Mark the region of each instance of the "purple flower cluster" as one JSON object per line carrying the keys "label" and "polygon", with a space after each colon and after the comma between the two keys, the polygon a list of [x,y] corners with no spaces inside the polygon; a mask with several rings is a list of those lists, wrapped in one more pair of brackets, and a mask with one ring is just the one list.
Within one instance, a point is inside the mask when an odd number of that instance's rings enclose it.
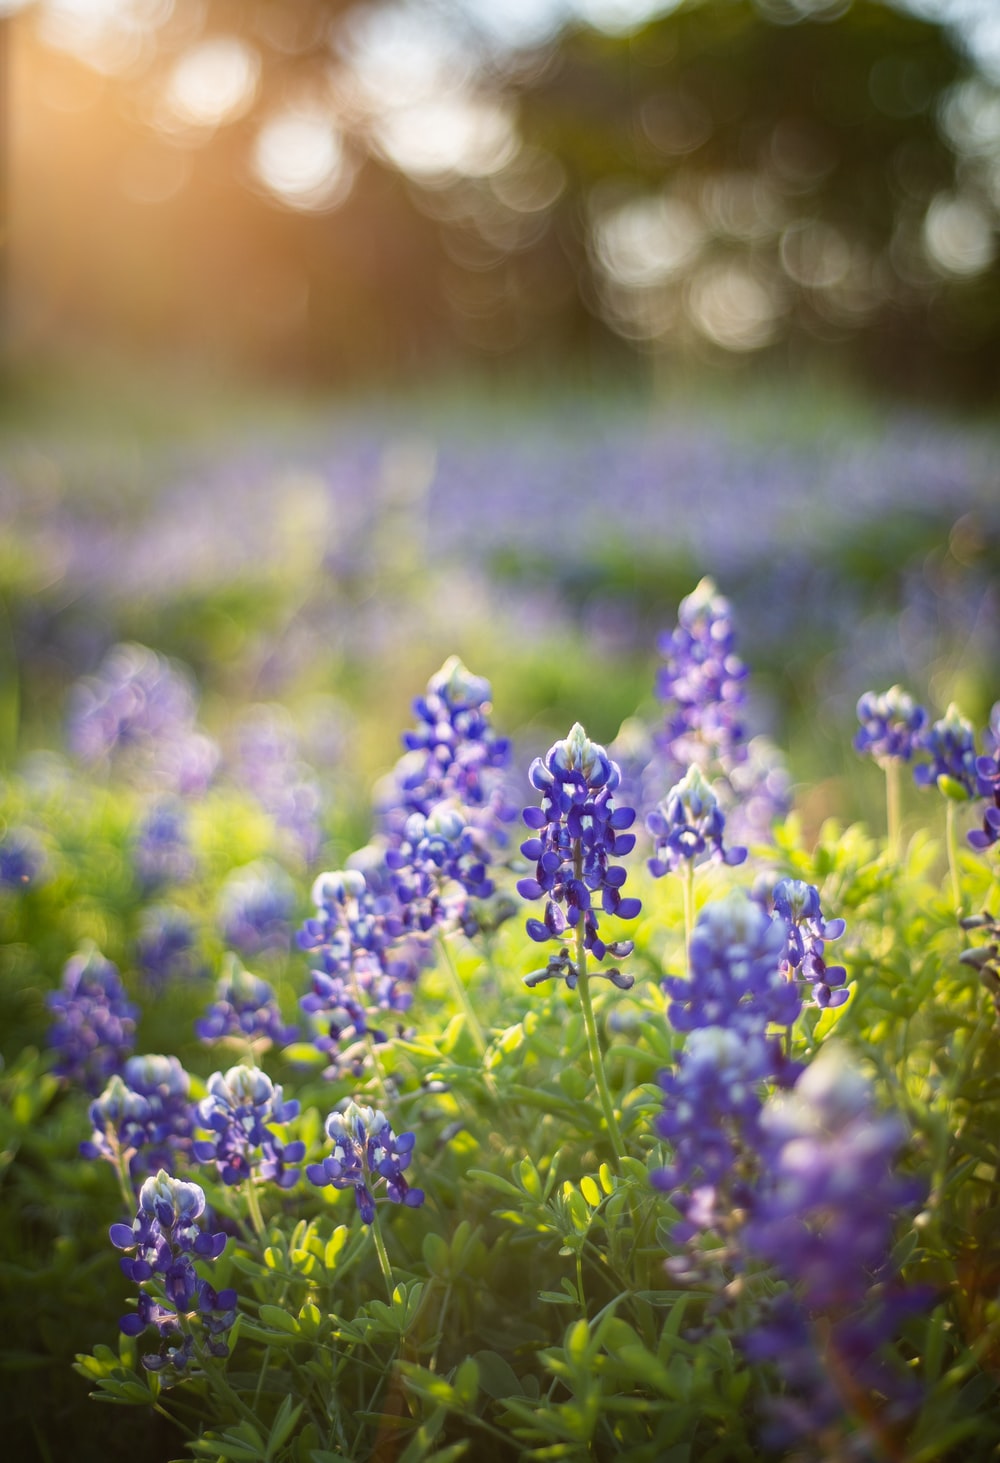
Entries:
{"label": "purple flower cluster", "polygon": [[714,582],[706,576],[680,604],[676,628],[660,637],[659,649],[665,661],[657,677],[656,694],[668,706],[666,726],[659,740],[670,761],[681,768],[693,764],[727,767],[743,758],[746,667],[736,652],[736,635],[728,601],[718,593]]}
{"label": "purple flower cluster", "polygon": [[723,1230],[733,1212],[745,1210],[755,1177],[758,1128],[765,1083],[791,1083],[799,1069],[784,1056],[779,1039],[768,1032],[773,1025],[790,1027],[802,1005],[795,985],[783,976],[779,966],[786,943],[785,927],[739,890],[703,908],[689,944],[689,978],[666,977],[663,988],[671,998],[667,1015],[674,1028],[688,1034],[674,1070],[661,1073],[658,1079],[664,1093],[664,1107],[655,1127],[658,1135],[672,1145],[672,1163],[652,1175],[653,1185],[668,1192],[683,1218],[674,1235],[682,1243],[703,1229]]}
{"label": "purple flower cluster", "polygon": [[198,1184],[178,1180],[162,1170],[141,1186],[138,1211],[131,1225],[117,1223],[109,1228],[112,1245],[125,1252],[121,1261],[122,1272],[139,1286],[138,1309],[120,1318],[120,1331],[134,1337],[153,1327],[159,1336],[159,1348],[140,1357],[145,1369],[159,1373],[167,1386],[190,1367],[200,1335],[209,1354],[220,1358],[230,1354],[226,1336],[236,1318],[237,1292],[232,1289],[217,1291],[196,1272],[195,1260],[214,1261],[221,1255],[227,1242],[225,1233],[212,1233],[198,1224],[205,1211],[205,1194]]}
{"label": "purple flower cluster", "polygon": [[714,859],[731,866],[741,864],[747,856],[747,848],[739,846],[725,847],[723,841],[726,820],[715,793],[696,765],[692,765],[657,808],[647,815],[646,826],[654,841],[654,856],[647,862],[654,879],[676,871],[686,863],[690,864],[707,859]]}
{"label": "purple flower cluster", "polygon": [[491,688],[488,681],[469,672],[457,656],[451,656],[429,682],[425,694],[412,703],[419,725],[403,734],[405,751],[379,797],[377,811],[390,841],[401,835],[410,813],[429,815],[436,804],[449,800],[461,807],[467,820],[492,844],[501,845],[505,842],[503,825],[513,820],[517,811],[505,792],[505,773],[510,761],[510,740],[498,735],[491,723]]}
{"label": "purple flower cluster", "polygon": [[769,1025],[791,1027],[801,1010],[801,997],[794,982],[787,980],[779,968],[788,936],[783,922],[771,919],[759,906],[738,889],[726,898],[708,903],[701,911],[689,945],[689,978],[666,976],[662,985],[669,998],[668,1019],[676,1030],[686,1032],[708,1026],[722,1026],[751,1035],[763,1033]]}
{"label": "purple flower cluster", "polygon": [[920,735],[919,751],[929,757],[929,762],[919,762],[914,768],[914,780],[920,786],[935,786],[948,796],[960,801],[966,800],[976,795],[978,786],[975,732],[971,722],[962,715],[954,702],[948,708],[944,717],[936,721]]}
{"label": "purple flower cluster", "polygon": [[333,1151],[319,1164],[306,1165],[306,1174],[310,1182],[319,1187],[333,1186],[340,1190],[353,1189],[362,1221],[370,1226],[375,1220],[375,1188],[384,1183],[386,1196],[393,1202],[417,1208],[425,1200],[423,1191],[408,1184],[403,1172],[409,1165],[415,1141],[413,1133],[394,1134],[389,1121],[382,1112],[350,1101],[343,1110],[330,1112],[326,1122],[326,1132],[333,1145]]}
{"label": "purple flower cluster", "polygon": [[107,766],[118,762],[180,793],[201,792],[210,782],[218,765],[219,753],[214,743],[196,729],[197,698],[188,677],[176,665],[146,647],[136,644],[118,644],[108,652],[96,673],[77,682],[71,691],[67,737],[72,751],[86,766]]}
{"label": "purple flower cluster", "polygon": [[280,1047],[294,1041],[298,1033],[296,1027],[284,1024],[274,991],[268,982],[244,969],[236,957],[230,956],[228,962],[228,968],[217,983],[214,1002],[195,1023],[195,1034],[205,1043],[227,1042],[244,1048],[249,1044],[259,1051],[275,1045]]}
{"label": "purple flower cluster", "polygon": [[984,810],[981,829],[971,830],[967,835],[968,843],[979,852],[983,851],[1000,841],[1000,749],[976,759],[977,785],[980,795],[989,800]]}
{"label": "purple flower cluster", "polygon": [[403,918],[406,928],[425,933],[453,923],[463,915],[469,898],[487,899],[495,888],[488,874],[491,857],[482,831],[468,821],[462,806],[450,799],[435,804],[427,814],[416,812],[410,814],[397,841],[385,851],[385,864],[393,875],[393,885],[403,910]]}
{"label": "purple flower cluster", "polygon": [[386,1039],[380,1025],[388,1013],[404,1013],[410,1006],[417,977],[430,956],[426,944],[407,930],[403,911],[384,865],[366,861],[366,873],[356,868],[319,875],[311,893],[317,913],[299,930],[298,943],[321,966],[311,971],[312,990],[299,1002],[304,1012],[324,1025],[314,1040],[318,1048],[332,1057],[331,1076],[345,1063],[356,1070],[365,1057],[359,1045],[366,1036],[377,1042]]}
{"label": "purple flower cluster", "polygon": [[532,785],[542,793],[541,805],[523,810],[524,823],[536,834],[521,844],[521,853],[535,863],[535,876],[521,879],[516,888],[528,900],[546,898],[543,920],[529,919],[525,928],[534,941],[566,940],[568,931],[581,931],[584,948],[600,961],[608,954],[622,959],[633,951],[631,940],[606,942],[600,933],[594,899],[598,896],[602,913],[624,919],[636,918],[642,906],[637,898],[621,896],[627,870],[611,861],[632,851],[636,838],[626,831],[635,822],[635,809],[615,806],[613,795],[620,782],[620,770],[603,747],[589,739],[581,725],[576,723],[567,738],[554,744],[544,758],[535,758],[528,772]]}
{"label": "purple flower cluster", "polygon": [[860,1398],[876,1394],[883,1398],[882,1425],[901,1421],[915,1401],[912,1378],[888,1365],[882,1352],[907,1314],[928,1304],[926,1292],[904,1289],[889,1260],[897,1216],[920,1198],[920,1186],[896,1174],[896,1164],[907,1135],[901,1120],[874,1112],[870,1086],[841,1049],[827,1045],[790,1091],[772,1096],[759,1118],[762,1167],[742,1241],[751,1255],[769,1264],[790,1288],[773,1306],[765,1320],[745,1338],[744,1347],[751,1359],[773,1361],[786,1382],[786,1394],[773,1405],[770,1443],[783,1447],[841,1424]]}
{"label": "purple flower cluster", "polygon": [[198,960],[196,929],[192,917],[179,907],[171,905],[149,905],[142,912],[135,948],[136,964],[151,989],[161,989],[176,981],[196,978],[204,974],[205,967]]}
{"label": "purple flower cluster", "polygon": [[53,1019],[48,1032],[48,1043],[56,1055],[52,1071],[94,1094],[99,1093],[111,1075],[120,1071],[133,1047],[138,1009],[127,997],[117,967],[94,949],[76,953],[64,967],[61,989],[47,994],[46,1003]]}
{"label": "purple flower cluster", "polygon": [[214,1162],[224,1183],[230,1186],[251,1179],[255,1173],[285,1189],[295,1185],[300,1171],[287,1165],[298,1163],[305,1155],[305,1145],[300,1140],[285,1144],[268,1124],[282,1125],[298,1114],[300,1104],[295,1100],[283,1101],[281,1086],[275,1086],[263,1071],[240,1064],[226,1071],[213,1073],[207,1082],[208,1094],[197,1106],[198,1124],[213,1135],[207,1139],[196,1139],[193,1145],[193,1156],[201,1163]]}
{"label": "purple flower cluster", "polygon": [[133,1181],[157,1168],[173,1172],[179,1155],[185,1159],[191,1155],[194,1118],[189,1099],[191,1079],[175,1056],[143,1055],[129,1058],[121,1075],[116,1074],[90,1106],[89,1115],[93,1130],[90,1140],[80,1144],[81,1155],[88,1158],[103,1158],[117,1166],[126,1161]]}
{"label": "purple flower cluster", "polygon": [[223,885],[219,897],[219,924],[227,944],[244,956],[259,955],[266,951],[287,949],[291,937],[291,923],[295,905],[295,888],[282,867],[265,860],[261,860],[231,872]]}
{"label": "purple flower cluster", "polygon": [[[643,769],[634,768],[635,797],[645,810],[656,806],[664,787],[677,783],[692,765],[712,780],[721,810],[742,838],[767,839],[774,818],[789,811],[789,778],[777,750],[763,737],[746,738],[745,724],[747,668],[736,652],[736,633],[729,604],[707,577],[680,603],[676,628],[660,637],[659,648],[665,659],[657,678],[657,694],[666,706],[665,726],[653,736],[646,755],[636,746],[636,756],[645,756]],[[636,733],[623,727],[623,750]]]}
{"label": "purple flower cluster", "polygon": [[140,884],[149,893],[166,885],[185,883],[195,873],[195,860],[189,837],[187,809],[179,800],[173,797],[158,799],[148,811],[139,826],[133,846],[133,865]]}
{"label": "purple flower cluster", "polygon": [[856,704],[860,727],[854,738],[854,748],[858,753],[870,755],[878,764],[895,759],[909,762],[921,748],[923,731],[928,719],[926,709],[917,703],[897,684],[884,693],[865,692]]}
{"label": "purple flower cluster", "polygon": [[43,880],[45,868],[45,858],[41,843],[33,832],[25,828],[10,828],[0,839],[0,887],[22,893],[37,886]]}
{"label": "purple flower cluster", "polygon": [[249,790],[309,866],[317,858],[322,842],[322,794],[312,770],[299,756],[298,738],[290,719],[282,707],[263,705],[251,708],[244,716],[238,728],[237,743],[232,772],[236,784]]}
{"label": "purple flower cluster", "polygon": [[828,920],[823,917],[817,888],[795,879],[782,879],[776,884],[771,894],[771,907],[776,918],[785,924],[786,944],[781,960],[781,970],[788,980],[798,982],[802,997],[811,995],[812,1001],[822,1009],[839,1007],[848,999],[849,992],[845,989],[846,971],[842,966],[827,966],[824,958],[826,941],[839,939],[847,928],[844,920],[839,918]]}

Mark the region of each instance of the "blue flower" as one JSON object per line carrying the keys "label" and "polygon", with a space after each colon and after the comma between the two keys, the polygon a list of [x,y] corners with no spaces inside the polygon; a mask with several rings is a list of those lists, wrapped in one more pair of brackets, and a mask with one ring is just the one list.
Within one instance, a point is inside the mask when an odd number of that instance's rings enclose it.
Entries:
{"label": "blue flower", "polygon": [[528,919],[525,929],[535,941],[565,940],[568,930],[582,929],[584,947],[601,961],[607,953],[622,959],[632,951],[632,941],[607,942],[601,937],[594,899],[599,896],[601,912],[623,919],[634,919],[642,908],[639,899],[621,896],[627,870],[611,861],[632,851],[635,836],[625,831],[635,822],[635,809],[615,806],[613,794],[620,781],[620,772],[603,747],[589,739],[581,725],[576,723],[567,738],[554,744],[544,758],[536,758],[529,769],[530,782],[543,794],[540,807],[525,808],[524,823],[538,834],[521,844],[521,853],[535,863],[535,875],[517,882],[518,893],[530,900],[547,897],[543,919]]}
{"label": "blue flower", "polygon": [[824,958],[826,941],[840,938],[847,927],[843,919],[826,920],[822,915],[819,893],[816,887],[795,879],[782,879],[775,885],[771,897],[774,914],[786,927],[786,944],[781,963],[782,970],[788,979],[801,982],[802,995],[810,994],[816,1005],[822,1009],[839,1007],[848,999],[849,992],[845,989],[846,971],[842,966],[827,966]]}
{"label": "blue flower", "polygon": [[215,1162],[224,1184],[235,1185],[252,1177],[255,1172],[283,1188],[293,1187],[298,1177],[299,1170],[286,1165],[298,1163],[305,1154],[305,1144],[299,1141],[285,1144],[268,1124],[282,1125],[298,1114],[299,1104],[294,1100],[284,1101],[281,1086],[275,1086],[264,1072],[242,1064],[212,1075],[207,1082],[208,1096],[197,1105],[199,1125],[213,1134],[211,1138],[193,1142],[194,1157],[201,1162]]}
{"label": "blue flower", "polygon": [[978,758],[976,763],[977,787],[979,795],[991,800],[984,809],[982,828],[969,831],[966,837],[971,847],[981,852],[1000,841],[1000,748],[991,754]]}
{"label": "blue flower", "polygon": [[120,1076],[114,1076],[99,1097],[90,1104],[89,1115],[93,1130],[90,1140],[79,1145],[83,1157],[104,1158],[117,1165],[121,1158],[127,1159],[133,1181],[155,1169],[174,1170],[179,1156],[186,1158],[191,1154],[194,1119],[189,1099],[190,1077],[175,1056],[145,1055],[129,1058]]}
{"label": "blue flower", "polygon": [[306,1165],[306,1174],[310,1182],[319,1187],[331,1185],[342,1190],[353,1189],[358,1209],[365,1224],[373,1223],[375,1216],[374,1189],[384,1183],[386,1196],[393,1202],[417,1208],[425,1200],[423,1191],[408,1184],[403,1172],[409,1165],[415,1141],[414,1133],[394,1134],[388,1119],[381,1111],[349,1101],[343,1110],[330,1112],[326,1122],[326,1132],[333,1144],[333,1151],[319,1164]]}
{"label": "blue flower", "polygon": [[914,768],[914,780],[920,786],[935,786],[948,796],[961,802],[976,795],[978,784],[975,733],[972,724],[960,712],[956,704],[952,703],[943,716],[920,735],[918,751],[931,757],[929,763],[919,762]]}
{"label": "blue flower", "polygon": [[714,581],[706,576],[680,604],[676,629],[661,636],[658,648],[666,661],[657,678],[657,694],[668,706],[667,726],[659,738],[660,751],[679,770],[693,763],[705,766],[715,763],[726,769],[745,755],[743,722],[747,669],[736,653],[736,635],[728,601],[718,593]]}
{"label": "blue flower", "polygon": [[0,839],[0,886],[21,893],[36,886],[43,881],[45,872],[45,855],[41,844],[36,835],[26,828],[11,828]]}
{"label": "blue flower", "polygon": [[235,1290],[216,1291],[195,1269],[195,1260],[213,1261],[221,1255],[227,1243],[225,1233],[211,1233],[198,1224],[205,1211],[205,1194],[199,1185],[172,1177],[163,1170],[146,1180],[140,1191],[138,1211],[132,1224],[112,1224],[109,1236],[115,1247],[125,1252],[121,1261],[122,1272],[140,1287],[137,1311],[121,1317],[120,1328],[125,1335],[138,1336],[151,1327],[159,1334],[159,1348],[140,1357],[144,1368],[163,1374],[164,1385],[170,1385],[191,1363],[200,1333],[210,1354],[224,1358],[229,1352],[226,1335],[235,1320],[238,1297]]}
{"label": "blue flower", "polygon": [[650,873],[656,878],[677,870],[686,862],[692,865],[707,858],[715,859],[732,866],[742,863],[748,854],[745,847],[736,846],[724,847],[725,818],[715,793],[696,765],[692,765],[657,808],[647,816],[646,826],[654,840],[654,856],[648,862]]}
{"label": "blue flower", "polygon": [[96,766],[121,761],[140,774],[151,776],[176,792],[199,792],[210,783],[220,757],[216,745],[196,730],[197,699],[189,677],[180,668],[148,648],[137,644],[120,644],[110,650],[94,675],[83,678],[73,686],[70,696],[68,738],[72,751],[85,765]]}
{"label": "blue flower", "polygon": [[405,751],[377,799],[377,811],[391,843],[401,836],[410,813],[430,814],[435,805],[448,800],[461,806],[467,821],[494,846],[505,843],[504,825],[514,819],[516,811],[505,790],[505,773],[510,761],[510,742],[493,729],[490,682],[469,672],[457,656],[452,656],[429,682],[425,694],[412,703],[419,725],[403,735]]}
{"label": "blue flower", "polygon": [[183,910],[173,905],[150,905],[143,911],[136,946],[136,963],[151,988],[160,989],[176,981],[197,978],[205,973],[205,967],[197,959],[196,931],[193,919]]}
{"label": "blue flower", "polygon": [[163,798],[154,803],[140,825],[133,846],[133,863],[140,885],[147,891],[158,889],[165,885],[186,882],[195,872],[195,861],[189,838],[187,809],[176,798]]}
{"label": "blue flower", "polygon": [[879,763],[889,759],[910,761],[921,746],[921,735],[928,719],[926,709],[916,703],[897,685],[880,694],[869,691],[861,696],[857,704],[857,713],[861,726],[854,739],[854,749],[860,753],[870,755]]}
{"label": "blue flower", "polygon": [[785,978],[780,968],[788,937],[784,921],[773,919],[741,890],[735,890],[725,898],[706,904],[700,912],[689,946],[689,978],[667,976],[662,984],[670,999],[667,1017],[676,1030],[687,1032],[701,1027],[720,1026],[747,1033],[763,1033],[769,1025],[791,1026],[801,1010],[801,997],[795,983]]}
{"label": "blue flower", "polygon": [[300,1000],[301,1009],[324,1025],[314,1043],[333,1058],[331,1074],[344,1063],[358,1071],[365,1057],[358,1044],[366,1035],[378,1043],[386,1039],[382,1026],[388,1014],[408,1011],[420,971],[431,959],[427,943],[407,930],[404,911],[384,863],[363,857],[366,872],[352,868],[320,874],[311,891],[316,913],[298,933],[298,944],[315,958],[322,968],[311,970],[312,990]]}
{"label": "blue flower", "polygon": [[291,922],[295,905],[295,890],[287,874],[280,867],[265,860],[261,860],[234,871],[227,878],[219,895],[219,921],[225,939],[229,945],[245,956],[254,956],[270,950],[285,950],[291,939]]}
{"label": "blue flower", "polygon": [[48,1043],[56,1054],[53,1072],[82,1086],[94,1094],[100,1092],[110,1076],[121,1069],[133,1047],[138,1009],[127,997],[117,967],[94,948],[75,954],[65,965],[61,990],[47,994],[46,1003],[54,1018],[48,1033]]}
{"label": "blue flower", "polygon": [[273,1044],[280,1046],[290,1043],[298,1035],[296,1026],[284,1024],[274,991],[268,982],[244,969],[236,956],[229,956],[227,969],[217,983],[214,1002],[195,1023],[195,1034],[205,1043],[228,1042],[244,1046],[249,1043],[257,1050],[264,1050]]}
{"label": "blue flower", "polygon": [[487,872],[492,858],[482,833],[466,819],[464,808],[453,799],[435,804],[428,813],[414,812],[407,819],[398,842],[386,849],[385,862],[400,902],[405,926],[422,933],[461,921],[470,898],[487,899],[495,887]]}

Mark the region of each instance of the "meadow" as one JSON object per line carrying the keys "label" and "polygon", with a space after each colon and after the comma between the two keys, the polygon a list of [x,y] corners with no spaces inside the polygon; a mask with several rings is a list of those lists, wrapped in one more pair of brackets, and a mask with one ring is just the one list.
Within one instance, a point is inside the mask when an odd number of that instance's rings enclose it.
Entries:
{"label": "meadow", "polygon": [[2,693],[0,697],[1,1327],[6,1421],[18,1459],[225,1459],[240,1463],[619,1458],[651,1463],[763,1458],[986,1460],[1000,1447],[997,1174],[1000,772],[997,433],[985,425],[875,409],[806,389],[642,403],[609,393],[504,403],[467,395],[400,403],[157,401],[123,383],[25,399],[0,427]]}

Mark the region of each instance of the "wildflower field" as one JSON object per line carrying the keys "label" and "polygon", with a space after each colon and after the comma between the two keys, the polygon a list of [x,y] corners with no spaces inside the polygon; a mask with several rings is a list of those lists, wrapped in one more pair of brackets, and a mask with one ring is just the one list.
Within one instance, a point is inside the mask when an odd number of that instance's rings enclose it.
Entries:
{"label": "wildflower field", "polygon": [[238,446],[160,444],[112,453],[97,438],[0,433],[0,515],[4,521],[0,819],[0,1305],[5,1434],[17,1460],[205,1459],[249,1463],[627,1458],[643,1463],[754,1459],[986,1460],[1000,1451],[1000,1227],[997,1188],[1000,1032],[1000,621],[995,436],[903,422],[767,436],[686,415],[654,424],[566,409],[503,426],[363,417],[246,433]]}

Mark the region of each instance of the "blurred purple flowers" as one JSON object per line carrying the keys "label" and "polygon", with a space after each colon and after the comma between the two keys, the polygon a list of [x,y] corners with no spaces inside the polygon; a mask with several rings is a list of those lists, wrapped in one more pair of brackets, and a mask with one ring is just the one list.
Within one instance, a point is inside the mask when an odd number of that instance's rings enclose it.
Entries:
{"label": "blurred purple flowers", "polygon": [[926,709],[917,703],[897,684],[884,693],[865,692],[857,702],[857,714],[860,726],[854,740],[854,748],[858,753],[869,755],[880,764],[891,758],[909,762],[920,748],[923,730],[928,720]]}
{"label": "blurred purple flowers", "polygon": [[61,990],[46,994],[46,1003],[53,1018],[48,1034],[49,1045],[55,1054],[54,1072],[94,1094],[99,1092],[112,1074],[118,1072],[133,1048],[138,1009],[127,997],[117,967],[94,948],[75,954],[64,967]]}

